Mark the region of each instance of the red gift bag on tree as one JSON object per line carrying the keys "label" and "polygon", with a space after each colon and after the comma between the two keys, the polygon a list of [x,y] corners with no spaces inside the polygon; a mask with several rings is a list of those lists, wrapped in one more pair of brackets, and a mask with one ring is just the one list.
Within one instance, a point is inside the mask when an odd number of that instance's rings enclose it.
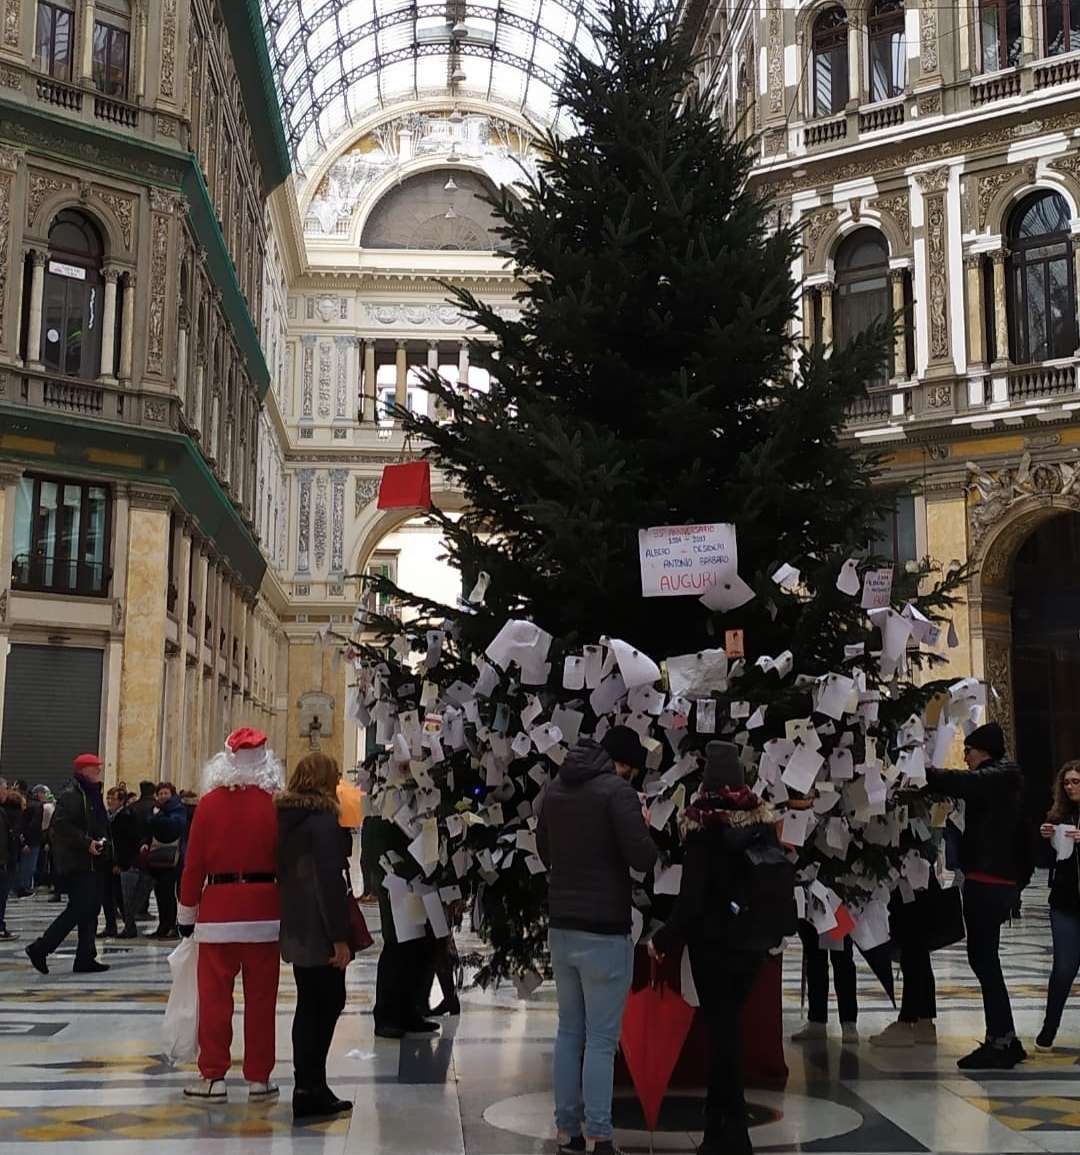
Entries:
{"label": "red gift bag on tree", "polygon": [[406,508],[431,509],[430,465],[426,460],[384,465],[376,508],[383,509]]}

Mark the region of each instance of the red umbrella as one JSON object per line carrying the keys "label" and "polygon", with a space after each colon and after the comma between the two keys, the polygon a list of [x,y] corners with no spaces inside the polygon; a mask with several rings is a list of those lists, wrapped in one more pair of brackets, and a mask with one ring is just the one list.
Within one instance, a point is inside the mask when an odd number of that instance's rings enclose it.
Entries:
{"label": "red umbrella", "polygon": [[649,984],[630,994],[624,1011],[620,1041],[620,1046],[649,1130],[655,1131],[664,1098],[673,1072],[694,1019],[695,1011],[680,995],[658,977],[654,966]]}

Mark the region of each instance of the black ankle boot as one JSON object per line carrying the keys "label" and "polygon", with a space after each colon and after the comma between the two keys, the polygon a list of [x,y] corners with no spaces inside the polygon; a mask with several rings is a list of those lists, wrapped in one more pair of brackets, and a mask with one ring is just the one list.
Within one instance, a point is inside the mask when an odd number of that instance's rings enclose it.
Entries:
{"label": "black ankle boot", "polygon": [[294,1120],[306,1119],[331,1116],[346,1113],[352,1110],[353,1102],[339,1099],[327,1088],[314,1091],[294,1090],[292,1106]]}

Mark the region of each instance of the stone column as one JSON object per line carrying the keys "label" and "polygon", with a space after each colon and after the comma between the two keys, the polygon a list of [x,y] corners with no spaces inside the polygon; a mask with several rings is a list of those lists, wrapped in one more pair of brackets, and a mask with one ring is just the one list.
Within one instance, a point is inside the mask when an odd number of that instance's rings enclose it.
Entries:
{"label": "stone column", "polygon": [[194,377],[194,395],[191,422],[203,437],[205,449],[210,452],[205,437],[204,389],[205,367],[201,362],[196,365]]}
{"label": "stone column", "polygon": [[[426,365],[428,369],[438,371],[439,365],[438,340],[429,340],[428,345]],[[1080,249],[1078,249],[1078,260],[1080,260]]]}
{"label": "stone column", "polygon": [[114,360],[116,328],[116,304],[118,272],[114,267],[106,266],[103,271],[105,283],[101,323],[102,327],[100,366],[100,377],[103,382],[114,383],[116,379],[114,375]]}
{"label": "stone column", "polygon": [[47,261],[47,252],[34,249],[31,254],[32,260],[32,273],[27,350],[27,365],[33,369],[42,369],[41,352],[42,324],[45,268]]}
{"label": "stone column", "polygon": [[469,348],[467,343],[462,342],[459,351],[459,378],[458,383],[460,388],[466,388],[469,384],[469,375],[470,369]]}
{"label": "stone column", "polygon": [[[187,394],[188,384],[188,327],[182,323],[177,332],[176,392],[184,409],[186,420],[191,421],[190,411],[191,401]],[[187,319],[182,317],[182,321]]]}
{"label": "stone column", "polygon": [[132,783],[160,764],[161,753],[161,726],[165,665],[165,614],[161,611],[166,599],[168,580],[168,539],[172,501],[168,490],[135,487],[131,490],[128,524],[125,633],[119,705],[120,717],[117,776]]}
{"label": "stone column", "polygon": [[[848,33],[849,105],[858,106],[862,101],[861,67],[860,69],[862,24],[854,20],[850,20],[848,26]],[[757,93],[755,92],[752,99],[757,101]]]}
{"label": "stone column", "polygon": [[83,37],[81,56],[81,77],[88,82],[92,81],[93,73],[93,35],[95,20],[95,0],[85,0],[84,8]]}
{"label": "stone column", "polygon": [[[1080,237],[1074,233],[1073,237],[1074,253],[1074,261],[1077,277],[1080,278]],[[1080,293],[1077,296],[1078,322],[1078,331],[1080,331]],[[1080,279],[1075,283],[1080,284]],[[1080,348],[1077,352],[1080,353]]]}
{"label": "stone column", "polygon": [[375,422],[377,409],[377,376],[375,343],[373,339],[367,339],[364,343],[364,359],[362,393],[363,403],[362,414],[364,422]]}
{"label": "stone column", "polygon": [[894,376],[898,379],[906,379],[908,375],[906,334],[907,330],[907,319],[905,310],[904,287],[904,269],[894,269],[889,272],[892,291],[892,306],[896,328],[894,338]]}
{"label": "stone column", "polygon": [[833,305],[834,285],[830,282],[824,282],[819,286],[820,298],[822,345],[827,349],[831,347],[833,340]]}
{"label": "stone column", "polygon": [[395,384],[395,403],[401,407],[407,407],[407,378],[408,370],[406,341],[399,340],[396,347],[395,364],[396,373]]}
{"label": "stone column", "polygon": [[990,254],[993,264],[993,291],[996,364],[1008,364],[1010,360],[1007,306],[1006,262],[1008,256],[1006,249],[997,249]]}
{"label": "stone column", "polygon": [[[22,468],[14,463],[0,462],[0,603],[6,609],[10,597],[9,590],[12,568],[15,497],[16,487],[23,472]],[[0,733],[2,733],[3,723],[7,656],[9,651],[8,634],[8,614],[4,611],[0,616]]]}
{"label": "stone column", "polygon": [[135,53],[135,82],[134,86],[136,99],[141,99],[145,94],[146,86],[145,82],[146,70],[148,15],[145,6],[138,8],[136,22]]}
{"label": "stone column", "polygon": [[968,339],[968,351],[969,361],[974,365],[986,364],[986,342],[983,281],[983,254],[970,254],[964,257],[967,292],[966,308]]}
{"label": "stone column", "polygon": [[135,273],[130,271],[125,274],[123,292],[123,308],[119,373],[121,382],[130,382],[132,376],[135,299]]}
{"label": "stone column", "polygon": [[189,672],[191,702],[192,706],[185,729],[185,759],[192,772],[197,773],[202,764],[202,738],[206,723],[203,711],[204,700],[203,687],[205,644],[204,640],[208,585],[208,559],[201,543],[196,541],[193,551],[191,564],[193,588],[191,599],[195,604],[194,627],[194,649],[191,655],[192,668]]}
{"label": "stone column", "polygon": [[1035,11],[1036,5],[1032,3],[1020,3],[1022,63],[1029,63],[1036,58],[1036,26]]}
{"label": "stone column", "polygon": [[804,289],[802,295],[802,313],[801,317],[802,331],[802,340],[803,348],[808,350],[812,347],[814,339],[814,295],[812,289]]}

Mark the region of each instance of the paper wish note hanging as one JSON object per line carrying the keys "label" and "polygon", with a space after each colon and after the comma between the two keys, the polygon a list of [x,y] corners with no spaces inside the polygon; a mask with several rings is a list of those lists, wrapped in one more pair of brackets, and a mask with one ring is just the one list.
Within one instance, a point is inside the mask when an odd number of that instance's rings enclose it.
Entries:
{"label": "paper wish note hanging", "polygon": [[619,672],[627,689],[651,685],[660,679],[661,675],[660,669],[653,660],[625,641],[603,637],[600,642],[610,648],[615,657]]}
{"label": "paper wish note hanging", "polygon": [[849,558],[842,566],[836,581],[836,588],[841,592],[850,596],[858,595],[860,588],[860,582],[858,572],[858,558]]}
{"label": "paper wish note hanging", "polygon": [[696,653],[680,655],[667,658],[665,663],[671,695],[692,698],[704,697],[715,691],[722,691],[727,688],[729,671],[728,654],[722,649],[706,649]]}

